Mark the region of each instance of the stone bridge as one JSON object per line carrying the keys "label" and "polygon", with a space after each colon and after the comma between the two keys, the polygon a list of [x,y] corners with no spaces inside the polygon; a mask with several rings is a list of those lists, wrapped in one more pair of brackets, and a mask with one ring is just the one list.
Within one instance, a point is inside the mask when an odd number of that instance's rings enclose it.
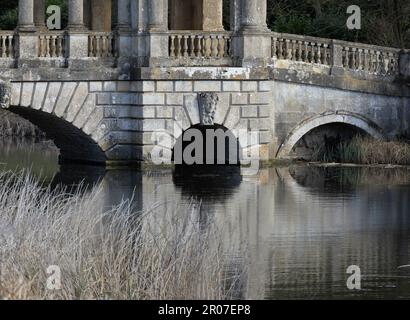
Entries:
{"label": "stone bridge", "polygon": [[381,140],[410,135],[410,51],[349,42],[270,32],[266,24],[266,0],[231,0],[230,31],[225,31],[222,22],[222,0],[183,1],[179,0],[120,0],[116,1],[68,0],[69,14],[68,23],[64,30],[50,31],[45,28],[44,0],[19,0],[19,23],[14,31],[0,31],[0,50],[1,106],[29,120],[43,130],[61,150],[61,161],[119,165],[152,161],[152,150],[159,142],[153,133],[160,131],[172,132],[174,142],[183,131],[191,127],[203,125],[202,107],[198,100],[199,94],[212,92],[219,99],[211,122],[236,134],[240,130],[256,132],[259,139],[240,144],[244,152],[257,148],[259,160],[270,160],[304,155],[317,145],[322,135],[364,133]]}

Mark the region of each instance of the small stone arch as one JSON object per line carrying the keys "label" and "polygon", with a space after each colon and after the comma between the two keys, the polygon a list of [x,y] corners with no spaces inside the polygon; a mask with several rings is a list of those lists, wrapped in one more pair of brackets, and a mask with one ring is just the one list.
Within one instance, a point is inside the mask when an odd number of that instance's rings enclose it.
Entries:
{"label": "small stone arch", "polygon": [[374,123],[360,115],[348,112],[338,111],[340,112],[323,114],[305,120],[292,130],[278,150],[276,157],[279,158],[287,158],[296,144],[301,138],[314,129],[324,125],[335,123],[347,124],[360,129],[375,139],[385,139],[381,129]]}

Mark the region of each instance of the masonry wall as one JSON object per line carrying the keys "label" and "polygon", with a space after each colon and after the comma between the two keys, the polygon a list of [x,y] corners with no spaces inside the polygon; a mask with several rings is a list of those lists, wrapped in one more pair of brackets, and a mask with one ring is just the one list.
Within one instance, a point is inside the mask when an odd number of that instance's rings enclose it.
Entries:
{"label": "masonry wall", "polygon": [[278,81],[274,81],[273,98],[275,109],[274,121],[275,125],[273,135],[278,141],[279,145],[284,142],[291,131],[303,121],[312,117],[322,114],[330,114],[340,112],[349,112],[353,114],[358,115],[377,125],[382,131],[383,135],[387,138],[393,139],[398,135],[410,133],[409,121],[410,117],[410,98],[406,97],[391,96],[365,93],[362,92],[327,88],[319,86],[293,83]]}
{"label": "masonry wall", "polygon": [[[272,82],[268,81],[210,81],[129,81],[107,82],[90,82],[91,91],[97,93],[97,108],[102,108],[104,113],[104,119],[101,126],[108,134],[99,142],[110,161],[129,161],[133,160],[150,161],[151,153],[155,143],[152,133],[161,130],[173,133],[176,139],[185,130],[192,126],[200,123],[199,111],[197,97],[200,92],[214,92],[218,94],[219,100],[215,119],[215,123],[223,126],[230,130],[241,129],[259,131],[260,157],[266,161],[269,157],[269,145],[272,141]],[[246,148],[251,146],[240,146]],[[174,123],[178,123],[177,128]]]}

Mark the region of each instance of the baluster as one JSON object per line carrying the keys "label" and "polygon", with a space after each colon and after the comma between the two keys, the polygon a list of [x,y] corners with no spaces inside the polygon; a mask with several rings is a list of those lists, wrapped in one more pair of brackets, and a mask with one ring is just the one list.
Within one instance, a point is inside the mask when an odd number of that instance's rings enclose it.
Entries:
{"label": "baluster", "polygon": [[296,53],[295,44],[294,40],[290,40],[289,44],[290,48],[289,47],[291,54],[291,59],[292,61],[296,61]]}
{"label": "baluster", "polygon": [[302,57],[302,43],[299,39],[297,42],[298,46],[298,57],[297,61],[301,62],[303,58]]}
{"label": "baluster", "polygon": [[189,35],[188,40],[188,44],[189,56],[192,58],[196,57],[195,56],[194,43],[195,37],[193,35]]}
{"label": "baluster", "polygon": [[104,35],[102,36],[103,38],[103,57],[108,57],[108,35]]}
{"label": "baluster", "polygon": [[58,36],[57,39],[57,53],[58,57],[63,57],[63,39],[62,37],[64,36]]}
{"label": "baluster", "polygon": [[44,40],[42,35],[40,35],[39,38],[39,46],[38,55],[39,57],[43,57],[45,56],[44,53]]}
{"label": "baluster", "polygon": [[211,36],[212,52],[212,57],[218,57],[218,53],[217,50],[218,52],[217,43],[217,36],[213,35]]}
{"label": "baluster", "polygon": [[382,68],[383,73],[387,75],[389,72],[389,60],[387,52],[382,52]]}
{"label": "baluster", "polygon": [[8,36],[8,43],[9,41],[8,48],[8,53],[9,57],[14,57],[14,36]]}
{"label": "baluster", "polygon": [[217,39],[218,43],[217,50],[218,51],[217,54],[218,58],[224,57],[223,46],[222,37],[221,35],[217,35]]}
{"label": "baluster", "polygon": [[52,36],[52,56],[55,57],[57,56],[57,36]]}
{"label": "baluster", "polygon": [[381,62],[380,60],[381,56],[380,58],[381,53],[380,51],[376,51],[376,63],[375,70],[376,68],[375,72],[378,74],[382,73],[381,72]]}
{"label": "baluster", "polygon": [[200,35],[196,35],[195,38],[194,46],[195,48],[195,57],[197,57],[197,58],[201,56],[201,45],[202,37]]}
{"label": "baluster", "polygon": [[181,43],[181,39],[179,35],[177,35],[176,38],[176,44],[175,42],[176,50],[176,57],[181,57],[182,49]]}
{"label": "baluster", "polygon": [[369,50],[367,49],[363,49],[363,70],[367,72],[369,72],[369,60],[368,56],[369,54]]}
{"label": "baluster", "polygon": [[188,56],[187,37],[184,35],[182,35],[181,42],[182,51],[182,55],[183,57],[187,57]]}
{"label": "baluster", "polygon": [[99,58],[101,57],[101,37],[102,36],[98,35],[96,37],[96,57]]}
{"label": "baluster", "polygon": [[278,52],[278,59],[283,59],[283,39],[280,39],[278,43],[279,47]]}
{"label": "baluster", "polygon": [[362,54],[363,50],[359,48],[358,50],[357,59],[357,69],[359,70],[363,70],[362,59]]}
{"label": "baluster", "polygon": [[286,39],[285,42],[285,59],[290,60],[291,60],[292,55],[290,45],[290,40]]}
{"label": "baluster", "polygon": [[328,54],[329,50],[329,45],[327,44],[323,44],[324,51],[323,62],[324,65],[329,65],[329,58]]}
{"label": "baluster", "polygon": [[321,43],[316,43],[317,49],[317,63],[322,64],[322,50],[321,45],[322,47]]}
{"label": "baluster", "polygon": [[302,61],[306,63],[307,63],[309,58],[308,55],[308,42],[304,41],[303,44],[303,56]]}
{"label": "baluster", "polygon": [[50,56],[50,36],[45,36],[45,57],[49,58]]}
{"label": "baluster", "polygon": [[170,52],[169,53],[170,57],[175,57],[175,37],[174,35],[170,35],[169,39],[170,43],[170,50],[169,48]]}
{"label": "baluster", "polygon": [[356,56],[357,48],[352,48],[352,62],[351,69],[356,70],[357,70],[356,59],[357,61]]}
{"label": "baluster", "polygon": [[374,52],[373,50],[369,50],[369,69],[368,69],[370,73],[373,73],[374,71]]}
{"label": "baluster", "polygon": [[277,56],[277,39],[276,37],[272,37],[272,58],[277,58],[278,54]]}

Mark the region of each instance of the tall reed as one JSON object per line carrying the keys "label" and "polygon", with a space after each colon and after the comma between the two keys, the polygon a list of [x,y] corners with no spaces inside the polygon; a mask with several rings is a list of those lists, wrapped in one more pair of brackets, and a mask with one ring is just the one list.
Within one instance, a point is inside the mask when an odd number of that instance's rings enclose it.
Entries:
{"label": "tall reed", "polygon": [[28,121],[24,119],[5,110],[0,110],[0,137],[8,137],[12,136],[19,137],[43,137],[44,135],[39,129]]}
{"label": "tall reed", "polygon": [[[199,217],[199,210],[194,206],[180,206],[178,210],[169,211],[159,205],[144,213],[133,211],[132,201],[124,201],[117,206],[107,209],[104,205],[103,194],[99,188],[84,194],[79,190],[53,189],[43,187],[40,181],[33,178],[28,174],[0,173],[0,299],[225,299],[240,298],[246,272],[246,263],[232,265],[224,241],[223,230],[213,222],[202,226]],[[61,269],[61,290],[52,291],[47,289],[47,267],[55,265]]]}
{"label": "tall reed", "polygon": [[357,136],[348,141],[344,141],[334,146],[320,146],[313,157],[314,161],[330,162],[351,163],[367,165],[387,164],[398,165],[410,165],[410,144],[400,141],[384,141],[362,136]]}

